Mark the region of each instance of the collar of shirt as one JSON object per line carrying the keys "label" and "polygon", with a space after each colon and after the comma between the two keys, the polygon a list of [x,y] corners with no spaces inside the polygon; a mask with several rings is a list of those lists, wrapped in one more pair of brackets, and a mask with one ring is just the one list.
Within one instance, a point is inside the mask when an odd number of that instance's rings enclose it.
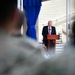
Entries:
{"label": "collar of shirt", "polygon": [[51,25],[50,28],[48,25],[48,31],[50,29],[51,30],[52,29]]}

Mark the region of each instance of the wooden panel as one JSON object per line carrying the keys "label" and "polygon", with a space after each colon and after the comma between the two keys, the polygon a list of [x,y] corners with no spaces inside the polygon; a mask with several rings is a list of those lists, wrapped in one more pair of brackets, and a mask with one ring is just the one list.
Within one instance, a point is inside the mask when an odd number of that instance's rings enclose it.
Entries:
{"label": "wooden panel", "polygon": [[47,39],[50,40],[57,40],[61,37],[58,35],[47,35]]}

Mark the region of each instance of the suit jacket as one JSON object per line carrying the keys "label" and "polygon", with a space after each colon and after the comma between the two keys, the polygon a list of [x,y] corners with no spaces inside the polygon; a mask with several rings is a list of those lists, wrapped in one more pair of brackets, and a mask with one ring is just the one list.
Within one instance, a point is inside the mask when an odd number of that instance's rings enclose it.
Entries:
{"label": "suit jacket", "polygon": [[[46,46],[49,45],[45,43],[48,43],[47,37],[48,33],[48,26],[44,26],[42,32],[43,38],[43,42]],[[50,26],[52,27],[51,31],[51,35],[55,35],[56,34],[56,30],[54,26]],[[52,40],[49,42],[52,43],[54,41]]]}

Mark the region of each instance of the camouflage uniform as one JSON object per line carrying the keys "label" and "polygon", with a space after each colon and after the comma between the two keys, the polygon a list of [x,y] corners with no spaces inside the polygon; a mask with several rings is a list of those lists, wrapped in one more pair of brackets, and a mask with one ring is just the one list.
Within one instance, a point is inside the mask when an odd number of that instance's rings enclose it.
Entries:
{"label": "camouflage uniform", "polygon": [[21,37],[23,36],[19,37],[14,37],[9,35],[9,34],[2,32],[0,32],[0,75],[32,75],[34,71],[34,69],[36,66],[37,65],[40,63],[41,63],[41,58],[43,62],[45,60],[42,50],[42,48],[38,46],[40,45],[36,42],[32,40],[27,37]]}
{"label": "camouflage uniform", "polygon": [[34,41],[30,39],[29,39],[26,37],[15,37],[8,35],[10,34],[4,33],[5,34],[1,33],[3,34],[0,33],[0,75],[75,75],[75,49],[73,45],[71,44],[66,45],[64,49],[64,52],[63,53],[59,55],[55,55],[49,59],[45,59],[44,56],[43,52],[42,51],[43,49],[39,47],[39,44],[38,44]]}
{"label": "camouflage uniform", "polygon": [[75,75],[75,46],[72,45],[71,42],[65,46],[64,49],[64,50],[61,54],[57,55],[54,56],[50,58],[50,61],[49,59],[43,62],[39,65],[38,65],[36,73],[33,75]]}

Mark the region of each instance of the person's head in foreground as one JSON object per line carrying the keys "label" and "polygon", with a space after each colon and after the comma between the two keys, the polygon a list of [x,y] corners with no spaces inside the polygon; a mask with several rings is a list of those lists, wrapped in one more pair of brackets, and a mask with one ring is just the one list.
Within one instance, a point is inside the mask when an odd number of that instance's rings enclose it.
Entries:
{"label": "person's head in foreground", "polygon": [[7,32],[12,33],[16,32],[16,29],[20,29],[23,22],[23,18],[24,16],[22,12],[17,8],[17,0],[0,0],[0,30],[3,31]]}

